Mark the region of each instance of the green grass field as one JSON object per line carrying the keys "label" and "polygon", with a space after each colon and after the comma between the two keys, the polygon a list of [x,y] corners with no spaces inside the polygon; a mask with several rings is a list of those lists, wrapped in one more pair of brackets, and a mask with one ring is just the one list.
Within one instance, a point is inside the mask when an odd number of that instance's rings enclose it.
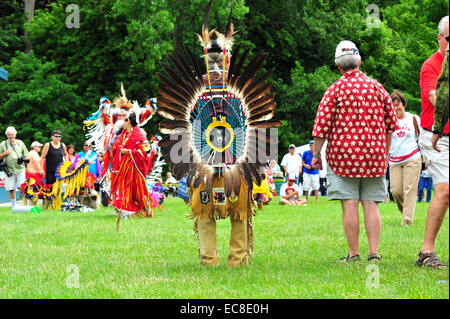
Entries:
{"label": "green grass field", "polygon": [[[199,266],[197,240],[193,231],[193,221],[185,217],[189,211],[180,198],[167,198],[164,204],[166,210],[153,218],[121,220],[120,232],[116,233],[116,219],[110,207],[89,213],[73,213],[44,210],[41,215],[26,213],[12,213],[10,207],[0,207],[0,298],[449,298],[449,270],[435,270],[413,265],[423,241],[427,203],[421,203],[417,206],[414,226],[401,227],[401,216],[394,203],[380,204],[383,225],[380,243],[380,252],[384,258],[376,269],[367,262],[368,245],[361,218],[360,253],[364,260],[357,264],[341,264],[337,260],[348,252],[342,226],[340,204],[321,197],[319,204],[309,203],[307,207],[280,207],[277,199],[258,213],[254,220],[254,245],[253,264],[247,267],[229,269],[226,264],[230,226],[229,220],[218,221],[218,249],[222,265],[213,268]],[[437,240],[437,254],[445,264],[449,265],[449,219],[447,214]],[[77,272],[79,288],[75,288]],[[378,271],[379,285],[375,279]]]}

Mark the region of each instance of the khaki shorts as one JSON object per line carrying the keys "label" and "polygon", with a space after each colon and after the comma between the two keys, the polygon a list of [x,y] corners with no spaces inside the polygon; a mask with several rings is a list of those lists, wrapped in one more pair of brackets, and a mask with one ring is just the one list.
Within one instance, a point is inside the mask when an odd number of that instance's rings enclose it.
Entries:
{"label": "khaki shorts", "polygon": [[327,171],[327,194],[328,200],[357,199],[367,201],[384,202],[386,194],[385,176],[373,178],[354,178],[342,177],[334,173],[330,167]]}
{"label": "khaki shorts", "polygon": [[319,175],[318,174],[312,175],[314,174],[310,174],[304,173],[303,176],[303,187],[304,191],[317,190],[319,189],[320,185],[319,179]]}
{"label": "khaki shorts", "polygon": [[17,174],[14,174],[10,177],[8,177],[5,173],[5,183],[4,181],[5,189],[7,191],[20,189],[21,185],[25,182],[25,171]]}
{"label": "khaki shorts", "polygon": [[421,153],[426,159],[428,163],[428,170],[435,185],[441,183],[449,183],[449,136],[444,136],[438,140],[437,145],[440,148],[441,152],[438,152],[432,148],[431,144],[431,140],[432,132],[422,129],[421,128],[421,132],[419,142],[419,146]]}

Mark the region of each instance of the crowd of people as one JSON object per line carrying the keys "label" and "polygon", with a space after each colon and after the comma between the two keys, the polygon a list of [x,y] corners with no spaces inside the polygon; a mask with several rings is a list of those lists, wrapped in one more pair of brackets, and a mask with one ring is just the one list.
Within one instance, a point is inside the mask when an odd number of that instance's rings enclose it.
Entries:
{"label": "crowd of people", "polygon": [[[426,188],[428,205],[424,242],[415,264],[439,268],[447,267],[437,258],[434,249],[435,240],[449,205],[449,175],[448,72],[448,56],[449,24],[447,15],[439,23],[437,37],[439,48],[423,65],[420,74],[420,80],[422,111],[420,117],[407,111],[407,100],[400,91],[395,90],[389,94],[380,83],[360,71],[361,57],[355,44],[350,41],[341,41],[336,49],[335,62],[342,76],[327,89],[320,103],[308,150],[299,155],[294,144],[289,145],[289,153],[283,156],[280,166],[273,158],[266,173],[267,178],[284,177],[286,182],[280,187],[280,205],[305,206],[309,201],[310,194],[314,194],[316,203],[319,199],[319,192],[325,184],[328,200],[339,200],[342,206],[343,226],[348,246],[348,254],[341,258],[341,262],[354,262],[360,259],[358,242],[359,232],[358,205],[362,204],[369,246],[368,261],[378,261],[382,259],[378,247],[381,230],[381,218],[378,204],[386,201],[387,190],[391,193],[402,217],[402,226],[412,225],[417,201],[422,202]],[[7,139],[0,144],[0,159],[6,176],[4,189],[8,190],[12,206],[16,203],[15,190],[28,178],[34,178],[36,182],[49,185],[54,183],[56,167],[67,159],[74,163],[79,159],[83,159],[89,164],[89,172],[97,178],[101,176],[103,155],[91,150],[91,143],[85,143],[82,151],[77,153],[73,144],[66,146],[62,141],[61,131],[55,129],[51,135],[51,141],[43,144],[36,141],[32,143],[30,153],[22,141],[16,139],[17,131],[12,127],[8,127],[5,132]],[[117,138],[117,147],[112,150],[112,196],[115,207],[130,211],[140,210],[146,203],[147,192],[129,194],[125,206],[123,196],[131,189],[137,189],[134,180],[146,176],[149,170],[145,160],[147,146],[145,135],[138,125],[140,120],[132,113],[124,118],[124,129]],[[327,176],[319,174],[323,167],[322,150],[326,141]],[[166,184],[169,190],[178,181],[168,172]],[[152,188],[157,192],[165,192],[160,179]],[[137,167],[137,172],[130,178],[132,169],[125,169],[126,164]],[[386,182],[386,173],[389,165],[389,189]],[[435,194],[431,199],[431,190],[434,185]],[[130,153],[128,162],[122,159]],[[123,177],[118,184],[118,177]]]}
{"label": "crowd of people", "polygon": [[[84,144],[83,151],[77,153],[73,144],[67,146],[61,142],[62,136],[60,130],[54,130],[51,135],[51,141],[44,144],[37,141],[32,142],[29,152],[24,143],[20,140],[16,139],[17,133],[15,127],[8,127],[5,133],[7,137],[7,141],[3,141],[0,145],[0,160],[4,161],[7,168],[5,174],[5,189],[9,191],[10,200],[13,207],[16,205],[16,199],[15,190],[19,189],[26,179],[33,178],[37,185],[47,187],[55,183],[56,179],[56,170],[59,165],[65,161],[70,161],[75,164],[79,159],[85,159],[89,166],[89,171],[96,179],[99,178],[102,168],[102,156],[91,149],[91,145],[87,143]],[[23,158],[23,161],[18,161],[19,158]]]}

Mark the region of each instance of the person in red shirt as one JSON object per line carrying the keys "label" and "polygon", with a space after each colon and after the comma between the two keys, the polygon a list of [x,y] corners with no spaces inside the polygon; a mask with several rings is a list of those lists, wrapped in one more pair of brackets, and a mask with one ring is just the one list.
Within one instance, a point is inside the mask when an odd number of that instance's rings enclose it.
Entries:
{"label": "person in red shirt", "polygon": [[336,49],[335,61],[343,76],[328,88],[323,97],[318,109],[313,132],[315,146],[311,166],[316,169],[323,169],[320,154],[323,144],[327,139],[326,159],[329,166],[326,174],[330,184],[328,188],[328,200],[340,200],[343,210],[343,226],[349,248],[347,256],[339,259],[344,262],[360,260],[358,248],[359,226],[358,207],[360,200],[364,210],[364,219],[369,245],[369,261],[380,261],[381,257],[378,253],[378,245],[381,228],[381,220],[378,203],[384,201],[386,192],[385,177],[387,165],[387,160],[393,132],[398,129],[398,123],[390,96],[380,83],[370,78],[360,71],[361,58],[358,49],[352,41],[341,41]]}
{"label": "person in red shirt", "polygon": [[[422,155],[428,160],[428,169],[435,186],[435,194],[428,208],[425,230],[425,236],[424,243],[415,264],[421,266],[425,265],[434,268],[447,268],[437,257],[435,253],[435,241],[445,215],[449,206],[449,152],[448,147],[442,147],[441,153],[433,148],[432,143],[433,129],[436,95],[436,87],[439,75],[440,74],[447,47],[449,43],[447,39],[449,35],[449,17],[447,16],[439,21],[437,38],[440,49],[424,62],[420,74],[421,98],[422,105],[421,122],[422,128],[419,141],[419,145]],[[449,136],[449,125],[448,120],[443,130],[444,140],[448,141]]]}

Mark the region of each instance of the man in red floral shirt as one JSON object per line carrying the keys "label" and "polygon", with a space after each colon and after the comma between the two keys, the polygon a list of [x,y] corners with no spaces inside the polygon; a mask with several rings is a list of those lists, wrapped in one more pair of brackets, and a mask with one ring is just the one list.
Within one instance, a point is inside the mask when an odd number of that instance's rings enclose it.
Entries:
{"label": "man in red floral shirt", "polygon": [[326,159],[330,168],[327,172],[327,178],[330,184],[328,188],[328,200],[340,200],[343,208],[343,225],[349,248],[348,256],[339,259],[344,262],[360,260],[358,248],[359,226],[358,207],[360,200],[364,210],[364,221],[369,243],[369,261],[380,261],[381,257],[378,253],[378,245],[381,228],[381,219],[377,203],[384,201],[386,192],[385,177],[387,165],[387,160],[393,132],[398,128],[398,123],[390,96],[380,83],[370,78],[360,71],[361,58],[358,49],[352,41],[341,41],[337,47],[335,57],[335,61],[343,76],[327,89],[318,108],[313,134],[315,143],[312,166],[317,169],[323,169],[320,154],[323,144],[327,139]]}

